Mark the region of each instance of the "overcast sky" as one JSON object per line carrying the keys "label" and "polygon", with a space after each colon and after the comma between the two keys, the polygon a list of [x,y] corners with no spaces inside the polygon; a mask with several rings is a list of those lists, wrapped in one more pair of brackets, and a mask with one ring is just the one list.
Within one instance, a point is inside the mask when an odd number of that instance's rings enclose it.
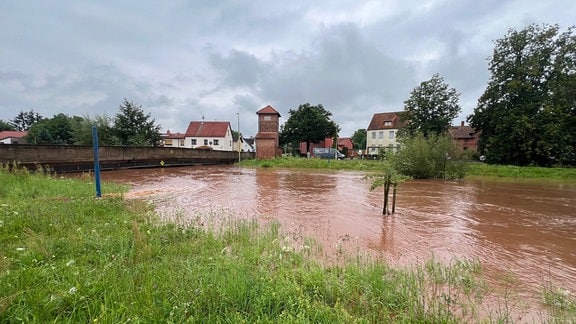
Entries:
{"label": "overcast sky", "polygon": [[22,111],[33,109],[46,118],[61,113],[80,116],[115,115],[124,98],[142,106],[162,127],[162,131],[183,132],[191,120],[228,120],[236,130],[239,112],[241,132],[247,137],[257,133],[257,110],[270,104],[280,112],[282,124],[289,116],[289,111],[304,103],[320,104],[333,113],[334,121],[343,128],[339,136],[349,137],[358,128],[367,128],[373,113],[401,110],[412,89],[438,73],[460,93],[461,115],[453,124],[458,124],[472,112],[488,81],[488,60],[494,48],[494,40],[504,37],[510,28],[521,29],[530,24],[559,24],[562,31],[576,23],[576,0],[402,0],[372,1],[350,0],[313,1],[305,0],[280,1],[260,0],[168,0],[162,1],[86,0],[1,0],[0,9],[0,119],[8,121]]}

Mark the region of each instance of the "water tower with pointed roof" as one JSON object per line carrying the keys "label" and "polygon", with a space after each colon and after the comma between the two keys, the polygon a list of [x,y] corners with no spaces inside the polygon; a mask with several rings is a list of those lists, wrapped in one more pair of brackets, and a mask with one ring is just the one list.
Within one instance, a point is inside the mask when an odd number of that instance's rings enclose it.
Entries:
{"label": "water tower with pointed roof", "polygon": [[279,156],[279,122],[280,114],[271,106],[269,105],[256,112],[258,116],[258,132],[255,138],[256,140],[256,159],[270,159]]}

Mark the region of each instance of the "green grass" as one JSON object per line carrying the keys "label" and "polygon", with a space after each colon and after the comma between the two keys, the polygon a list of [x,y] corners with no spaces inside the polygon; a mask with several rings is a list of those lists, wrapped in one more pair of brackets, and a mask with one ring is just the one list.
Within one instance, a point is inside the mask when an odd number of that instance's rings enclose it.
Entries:
{"label": "green grass", "polygon": [[[277,322],[300,323],[344,323],[397,322],[454,323],[480,320],[476,311],[484,293],[481,265],[474,261],[459,260],[447,266],[432,260],[424,266],[411,269],[394,269],[379,261],[361,261],[357,257],[344,264],[322,266],[311,254],[292,246],[286,246],[278,224],[265,227],[253,221],[239,222],[220,220],[223,225],[212,232],[198,227],[159,222],[150,205],[142,201],[124,200],[122,194],[126,187],[103,184],[104,198],[94,198],[94,185],[89,178],[73,180],[32,174],[22,171],[10,173],[0,168],[0,248],[0,323],[90,322],[111,323],[134,322],[200,323]],[[562,295],[560,310],[574,316],[572,296]],[[557,307],[553,290],[546,299],[550,307]]]}
{"label": "green grass", "polygon": [[544,179],[557,180],[576,181],[576,168],[566,168],[552,167],[548,168],[542,167],[532,167],[528,166],[524,167],[514,166],[492,165],[481,163],[469,163],[466,175],[474,177],[480,176],[485,177],[515,178],[530,179]]}
{"label": "green grass", "polygon": [[333,160],[314,158],[306,159],[308,158],[292,157],[281,157],[279,158],[260,160],[243,160],[239,165],[252,167],[275,168],[293,168],[316,169],[350,170],[363,171],[375,171],[381,169],[381,162],[376,160],[351,159],[337,160]]}
{"label": "green grass", "polygon": [[[483,163],[469,162],[464,169],[467,177],[488,177],[511,178],[563,180],[568,181],[576,181],[576,168],[557,168],[505,166],[499,165],[491,165]],[[313,158],[309,159],[294,157],[282,157],[268,160],[243,160],[240,165],[252,167],[321,169],[345,170],[368,171],[377,171],[381,170],[382,166],[381,162],[376,160],[364,160],[360,159],[346,160],[328,160]]]}

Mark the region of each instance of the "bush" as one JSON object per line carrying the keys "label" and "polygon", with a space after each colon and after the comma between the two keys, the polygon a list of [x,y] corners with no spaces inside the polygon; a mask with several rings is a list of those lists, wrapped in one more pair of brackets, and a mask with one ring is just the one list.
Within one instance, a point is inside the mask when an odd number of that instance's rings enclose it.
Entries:
{"label": "bush", "polygon": [[461,178],[465,175],[465,160],[464,155],[459,150],[448,135],[439,136],[431,135],[424,137],[421,133],[414,136],[401,139],[401,146],[398,152],[390,157],[394,166],[400,173],[417,179],[438,178],[452,179]]}

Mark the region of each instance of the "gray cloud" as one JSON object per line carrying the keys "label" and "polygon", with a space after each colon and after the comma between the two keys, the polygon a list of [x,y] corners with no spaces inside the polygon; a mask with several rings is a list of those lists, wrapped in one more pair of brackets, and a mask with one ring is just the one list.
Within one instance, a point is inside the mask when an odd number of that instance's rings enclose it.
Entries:
{"label": "gray cloud", "polygon": [[521,28],[531,23],[558,23],[563,29],[573,23],[576,2],[568,0],[539,1],[535,0],[485,1],[436,0],[424,2],[415,0],[374,2],[340,0],[318,3],[297,0],[280,4],[262,0],[243,2],[229,0],[201,1],[178,0],[174,1],[135,4],[110,0],[98,1],[33,1],[5,1],[0,3],[0,38],[4,41],[0,51],[0,119],[9,120],[21,110],[34,109],[46,117],[62,112],[70,115],[101,114],[113,116],[125,97],[144,107],[165,130],[184,131],[189,121],[204,117],[209,120],[230,120],[234,126],[239,112],[244,134],[256,134],[256,111],[269,103],[279,110],[284,121],[288,118],[288,111],[303,103],[322,104],[333,113],[334,120],[342,126],[341,136],[350,136],[355,129],[366,127],[373,113],[401,109],[411,90],[437,72],[462,94],[463,116],[471,113],[489,78],[486,59],[491,55],[494,40],[504,36],[509,28]]}

